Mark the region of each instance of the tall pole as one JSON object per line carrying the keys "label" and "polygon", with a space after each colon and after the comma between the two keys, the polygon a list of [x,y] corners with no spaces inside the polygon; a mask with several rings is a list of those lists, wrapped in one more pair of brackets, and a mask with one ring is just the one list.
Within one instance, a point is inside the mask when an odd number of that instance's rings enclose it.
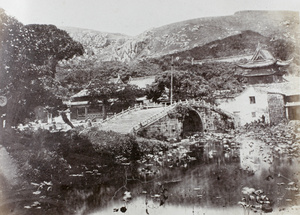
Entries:
{"label": "tall pole", "polygon": [[171,72],[171,83],[170,98],[170,103],[172,106],[173,102],[173,55],[172,57]]}

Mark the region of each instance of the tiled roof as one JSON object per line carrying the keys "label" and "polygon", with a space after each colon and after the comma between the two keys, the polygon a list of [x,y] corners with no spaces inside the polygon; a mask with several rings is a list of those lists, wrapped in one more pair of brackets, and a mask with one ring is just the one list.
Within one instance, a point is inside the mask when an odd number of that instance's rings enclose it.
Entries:
{"label": "tiled roof", "polygon": [[84,89],[82,90],[76,94],[72,96],[71,97],[71,98],[75,98],[87,96],[89,95],[89,93],[87,89]]}
{"label": "tiled roof", "polygon": [[251,61],[245,64],[239,64],[238,66],[242,68],[254,68],[267,67],[275,64],[277,62],[274,60],[267,60],[265,61]]}
{"label": "tiled roof", "polygon": [[[234,94],[233,97],[236,97],[242,94],[248,90],[252,90],[256,92],[264,94],[265,93],[271,93],[282,94],[286,96],[296,95],[300,95],[300,87],[299,80],[296,79],[296,80],[284,82],[285,83],[281,83],[261,84],[257,84],[248,86],[247,88],[242,91],[244,92]],[[220,98],[232,98],[232,95],[228,96],[228,94],[225,90],[223,93],[221,90],[217,96]]]}
{"label": "tiled roof", "polygon": [[261,57],[262,60],[275,60],[275,59],[271,53],[267,50],[259,48],[258,48],[254,54],[251,60],[252,61],[259,61]]}
{"label": "tiled roof", "polygon": [[272,69],[262,69],[264,70],[259,69],[257,70],[247,70],[242,73],[242,75],[247,77],[256,76],[261,76],[272,75],[276,73],[276,71]]}
{"label": "tiled roof", "polygon": [[258,45],[255,52],[252,57],[251,60],[244,64],[239,64],[238,66],[242,68],[250,68],[248,69],[267,67],[276,64],[279,66],[285,66],[289,64],[292,60],[288,61],[283,61],[275,59],[273,55],[267,50],[261,48],[260,44],[258,44]]}

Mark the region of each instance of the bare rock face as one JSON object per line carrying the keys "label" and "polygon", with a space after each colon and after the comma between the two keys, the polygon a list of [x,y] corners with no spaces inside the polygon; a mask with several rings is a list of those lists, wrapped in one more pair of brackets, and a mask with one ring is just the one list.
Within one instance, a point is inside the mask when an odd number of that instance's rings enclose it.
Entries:
{"label": "bare rock face", "polygon": [[127,41],[123,44],[122,45],[113,47],[113,52],[112,54],[114,58],[114,60],[116,60],[124,62],[129,62],[139,57],[147,56],[148,53],[149,55],[149,43],[150,39],[148,38],[144,38],[142,39],[137,39],[139,40],[133,39],[131,39]]}

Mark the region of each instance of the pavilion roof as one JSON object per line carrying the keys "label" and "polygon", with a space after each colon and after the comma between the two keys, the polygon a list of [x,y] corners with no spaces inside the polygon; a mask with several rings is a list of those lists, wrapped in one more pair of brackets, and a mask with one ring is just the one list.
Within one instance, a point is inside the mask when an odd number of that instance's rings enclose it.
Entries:
{"label": "pavilion roof", "polygon": [[247,77],[260,76],[264,76],[273,75],[278,72],[272,69],[264,69],[252,70],[248,69],[242,73],[243,76]]}
{"label": "pavilion roof", "polygon": [[273,65],[281,66],[285,66],[290,64],[293,59],[286,61],[282,61],[278,59],[275,58],[268,50],[264,49],[263,50],[259,43],[251,59],[247,63],[243,64],[238,64],[239,67],[246,69],[253,69],[258,68],[269,67]]}

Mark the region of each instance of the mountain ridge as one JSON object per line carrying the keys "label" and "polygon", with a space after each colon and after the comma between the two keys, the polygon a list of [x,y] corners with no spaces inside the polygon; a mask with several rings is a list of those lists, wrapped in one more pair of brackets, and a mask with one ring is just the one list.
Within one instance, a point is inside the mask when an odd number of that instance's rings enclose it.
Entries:
{"label": "mountain ridge", "polygon": [[168,55],[183,51],[190,50],[196,47],[200,47],[214,41],[219,40],[235,35],[241,34],[241,32],[249,30],[260,34],[266,37],[273,37],[276,39],[284,39],[296,44],[299,38],[299,12],[293,11],[238,11],[232,15],[215,17],[205,17],[187,20],[170,24],[147,30],[136,36],[128,36],[123,34],[113,33],[106,33],[87,29],[80,31],[72,31],[71,27],[65,29],[73,39],[82,43],[87,52],[97,56],[98,59],[104,61],[114,61],[129,62],[149,58],[158,58],[162,56]]}

